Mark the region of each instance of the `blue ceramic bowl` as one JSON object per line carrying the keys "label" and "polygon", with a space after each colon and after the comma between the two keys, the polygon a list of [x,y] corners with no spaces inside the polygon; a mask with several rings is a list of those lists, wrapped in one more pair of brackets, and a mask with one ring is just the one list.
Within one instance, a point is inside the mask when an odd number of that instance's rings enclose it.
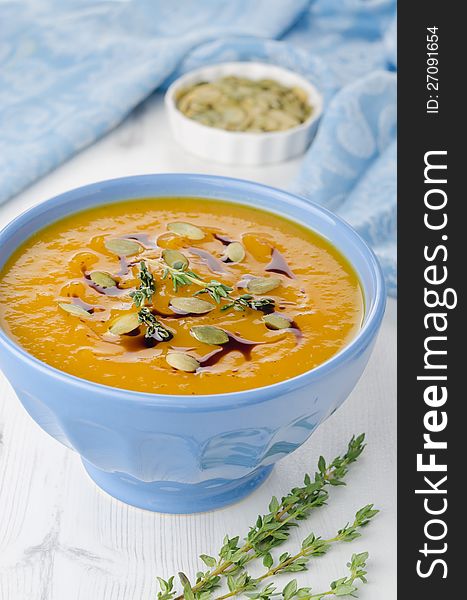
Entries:
{"label": "blue ceramic bowl", "polygon": [[101,182],[67,192],[30,209],[12,222],[0,234],[1,268],[8,256],[25,240],[39,229],[71,213],[92,207],[134,198],[170,196],[189,196],[220,199],[261,207],[299,222],[330,240],[350,261],[358,273],[364,292],[366,309],[363,326],[355,339],[331,359],[311,371],[273,385],[234,393],[194,396],[149,394],[108,387],[78,378],[51,367],[30,355],[0,331],[0,365],[27,411],[45,431],[81,455],[85,468],[96,484],[116,498],[139,507],[167,513],[190,513],[209,510],[237,501],[251,492],[268,476],[275,462],[292,452],[306,440],[321,422],[336,410],[351,392],[367,364],[384,312],[385,292],[381,271],[375,256],[359,236],[344,222],[326,210],[289,193],[247,181],[201,175],[164,174],[130,177]]}

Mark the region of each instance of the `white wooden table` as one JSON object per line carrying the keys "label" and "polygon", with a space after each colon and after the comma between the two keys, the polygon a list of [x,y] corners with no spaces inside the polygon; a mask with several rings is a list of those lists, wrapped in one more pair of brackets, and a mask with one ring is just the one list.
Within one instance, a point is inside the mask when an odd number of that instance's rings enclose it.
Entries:
{"label": "white wooden table", "polygon": [[[343,450],[352,433],[367,432],[368,449],[348,475],[348,487],[333,489],[329,506],[315,511],[312,518],[292,533],[287,549],[293,549],[311,530],[322,536],[331,535],[353,517],[355,510],[373,501],[382,511],[360,540],[335,548],[325,557],[315,561],[311,571],[299,575],[300,583],[314,586],[316,591],[324,590],[330,581],[345,574],[345,564],[352,552],[370,551],[369,584],[361,589],[360,598],[364,600],[393,600],[396,596],[396,462],[396,303],[390,300],[376,348],[366,371],[353,394],[339,411],[323,424],[305,445],[277,466],[269,480],[251,496],[234,506],[214,512],[192,516],[170,516],[155,514],[125,505],[101,492],[86,475],[77,456],[44,433],[25,412],[0,372],[0,600],[156,600],[156,574],[165,577],[181,570],[192,576],[200,565],[197,556],[201,553],[214,554],[220,546],[224,533],[244,535],[259,513],[266,511],[271,495],[280,496],[301,481],[305,471],[313,471],[319,454],[331,457]],[[296,174],[300,161],[260,168],[233,167],[210,164],[184,153],[171,139],[160,96],[148,101],[113,132],[19,195],[0,207],[0,227],[27,208],[65,190],[101,179],[152,172],[204,172],[246,178],[284,187]]]}

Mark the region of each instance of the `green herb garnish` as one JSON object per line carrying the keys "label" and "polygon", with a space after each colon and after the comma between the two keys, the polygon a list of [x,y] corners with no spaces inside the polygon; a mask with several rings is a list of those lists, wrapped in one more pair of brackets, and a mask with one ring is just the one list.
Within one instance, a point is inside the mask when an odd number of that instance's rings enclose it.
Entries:
{"label": "green herb garnish", "polygon": [[164,269],[162,279],[170,278],[172,280],[173,288],[175,292],[181,287],[189,285],[193,283],[197,285],[204,285],[203,279],[195,273],[187,269],[187,264],[178,261],[173,268],[168,265],[164,265]]}
{"label": "green herb garnish", "polygon": [[205,287],[194,294],[194,295],[207,294],[219,304],[224,299],[230,299],[230,292],[233,291],[233,288],[219,282],[215,280],[211,280]]}
{"label": "green herb garnish", "polygon": [[142,307],[138,313],[139,322],[146,326],[145,339],[153,338],[159,341],[167,341],[173,338],[173,333],[162,325],[158,320],[154,314],[146,307]]}
{"label": "green herb garnish", "polygon": [[221,310],[224,311],[234,307],[234,310],[241,311],[245,310],[245,307],[264,312],[269,312],[274,310],[275,304],[274,300],[269,298],[255,299],[251,294],[245,294],[237,298],[233,298],[230,303],[221,307]]}
{"label": "green herb garnish", "polygon": [[238,311],[242,311],[248,308],[268,312],[274,309],[275,303],[272,298],[256,299],[251,294],[245,294],[236,298],[231,296],[233,288],[216,280],[212,280],[207,282],[194,272],[188,270],[185,264],[176,264],[176,268],[165,264],[162,279],[170,278],[172,280],[174,291],[186,285],[194,284],[202,287],[202,289],[194,293],[195,296],[202,294],[207,294],[218,304],[225,300],[228,303],[220,308],[224,311],[233,308]]}
{"label": "green herb garnish", "polygon": [[[365,447],[363,434],[350,440],[346,453],[327,464],[324,458],[320,457],[314,478],[306,474],[303,486],[294,488],[279,501],[275,496],[271,500],[268,513],[258,518],[241,545],[238,537],[225,537],[217,558],[203,554],[199,557],[209,569],[204,572],[199,572],[192,586],[185,574],[179,573],[183,591],[179,596],[174,588],[174,576],[166,580],[159,578],[160,590],[157,600],[221,600],[243,594],[254,600],[266,600],[279,596],[286,600],[317,600],[326,596],[350,596],[356,591],[355,582],[359,579],[365,583],[367,553],[354,554],[348,565],[350,573],[345,577],[331,583],[329,590],[316,594],[309,588],[298,589],[296,580],[289,582],[280,593],[272,583],[261,589],[262,582],[281,574],[306,570],[308,562],[313,558],[325,554],[334,543],[352,541],[361,535],[360,530],[378,513],[371,504],[364,507],[357,512],[352,523],[340,529],[334,537],[324,540],[311,533],[303,541],[300,549],[293,554],[285,552],[275,561],[271,551],[288,539],[291,528],[308,517],[312,509],[323,506],[328,498],[327,486],[345,485],[343,480],[350,464],[357,460]],[[245,568],[249,562],[261,559],[266,571],[258,577],[252,577]],[[221,586],[222,577],[226,578],[229,593],[213,598],[212,592]]]}
{"label": "green herb garnish", "polygon": [[[355,584],[358,580],[367,584],[366,562],[369,556],[367,552],[353,554],[347,565],[349,573],[344,577],[331,582],[328,590],[316,593],[309,587],[298,588],[297,580],[291,580],[284,586],[281,592],[277,592],[277,588],[271,582],[260,590],[245,592],[245,596],[253,600],[270,600],[275,597],[284,600],[323,600],[326,596],[343,597],[356,597],[357,588]],[[185,582],[183,598],[187,600],[208,600],[212,595],[208,592],[203,592],[199,594],[193,591],[185,575],[180,573],[180,581]],[[175,594],[173,590],[174,580],[173,576],[167,581],[157,577],[161,590],[157,595],[158,600],[171,600]],[[221,600],[238,594],[230,592],[223,596],[219,596],[214,600]],[[234,591],[237,581],[231,579],[230,583]],[[244,581],[240,580],[240,584]]]}
{"label": "green herb garnish", "polygon": [[[240,567],[230,571],[226,581],[230,592],[216,598],[216,600],[222,600],[245,593],[259,590],[261,582],[281,574],[293,572],[299,572],[307,570],[307,563],[313,558],[319,557],[327,553],[333,544],[340,542],[350,542],[361,535],[358,530],[367,524],[379,511],[373,509],[373,505],[368,505],[359,510],[356,514],[352,525],[347,525],[333,537],[328,539],[317,538],[314,533],[309,534],[303,541],[300,550],[293,554],[287,552],[283,553],[275,563],[272,554],[268,552],[263,555],[263,565],[268,569],[258,577],[252,578],[245,569]],[[258,592],[264,600],[264,588]],[[289,582],[290,587],[294,587],[293,583]],[[253,597],[248,593],[249,598]]]}
{"label": "green herb garnish", "polygon": [[129,294],[133,301],[136,307],[140,307],[147,303],[151,303],[153,295],[155,294],[156,288],[154,278],[148,269],[145,262],[141,260],[140,265],[140,268],[138,276],[141,282],[136,291],[133,291]]}
{"label": "green herb garnish", "polygon": [[344,597],[355,597],[355,593],[358,589],[355,584],[358,579],[366,584],[366,562],[369,556],[367,552],[357,554],[353,554],[350,561],[347,565],[349,571],[348,575],[331,583],[328,590],[322,592],[314,593],[310,587],[298,588],[297,580],[291,580],[278,594],[274,585],[270,584],[258,592],[248,593],[245,595],[252,600],[269,600],[274,597],[280,597],[284,600],[322,600],[325,596]]}

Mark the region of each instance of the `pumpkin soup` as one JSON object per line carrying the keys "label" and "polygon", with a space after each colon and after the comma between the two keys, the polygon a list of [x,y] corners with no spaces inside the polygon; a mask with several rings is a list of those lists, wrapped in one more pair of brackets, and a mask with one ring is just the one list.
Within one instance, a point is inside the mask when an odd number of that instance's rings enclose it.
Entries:
{"label": "pumpkin soup", "polygon": [[270,385],[313,369],[343,348],[359,332],[364,310],[362,290],[353,268],[339,252],[322,237],[296,223],[269,212],[241,205],[197,198],[158,198],[128,201],[95,208],[65,218],[36,233],[11,256],[0,275],[0,324],[17,343],[43,362],[78,377],[119,388],[162,394],[208,394],[232,392]]}

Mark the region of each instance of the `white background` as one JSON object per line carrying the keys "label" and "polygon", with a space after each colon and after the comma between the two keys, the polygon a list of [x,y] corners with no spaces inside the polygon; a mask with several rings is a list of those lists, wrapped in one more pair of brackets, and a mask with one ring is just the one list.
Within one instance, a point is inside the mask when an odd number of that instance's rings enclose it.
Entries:
{"label": "white background", "polygon": [[[281,496],[293,486],[301,483],[305,472],[313,472],[320,453],[330,458],[344,450],[352,433],[367,432],[368,448],[348,476],[348,487],[331,489],[329,506],[314,511],[311,518],[293,531],[286,549],[291,551],[311,531],[324,537],[333,536],[365,503],[374,502],[382,511],[358,541],[332,548],[328,555],[313,562],[310,571],[299,575],[300,583],[313,586],[316,592],[326,590],[330,581],[346,574],[345,563],[353,552],[370,551],[369,582],[358,595],[363,600],[393,600],[396,596],[396,373],[396,303],[390,299],[376,347],[367,369],[352,395],[338,412],[325,422],[305,445],[278,464],[269,480],[251,496],[236,505],[210,513],[191,516],[167,516],[136,509],[111,498],[97,488],[86,475],[77,456],[44,433],[25,412],[5,379],[0,373],[0,600],[156,600],[156,575],[167,577],[181,570],[192,577],[201,565],[197,558],[200,553],[216,554],[225,533],[244,535],[259,513],[266,512],[271,495]],[[300,159],[279,165],[250,168],[209,164],[183,152],[171,138],[160,97],[156,95],[140,107],[116,130],[19,195],[0,207],[0,227],[27,208],[54,195],[77,186],[112,177],[155,172],[205,172],[255,180],[285,188],[298,171]],[[292,575],[281,580],[285,584]]]}

